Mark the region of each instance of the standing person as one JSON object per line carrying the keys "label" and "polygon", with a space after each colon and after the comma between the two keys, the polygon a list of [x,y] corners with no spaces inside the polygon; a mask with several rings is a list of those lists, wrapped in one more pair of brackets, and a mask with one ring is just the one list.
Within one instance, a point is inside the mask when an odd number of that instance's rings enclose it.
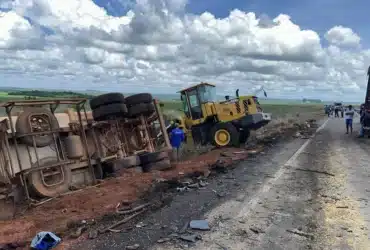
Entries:
{"label": "standing person", "polygon": [[179,161],[180,157],[180,149],[183,141],[184,143],[185,139],[185,135],[183,130],[179,128],[179,124],[177,122],[175,125],[175,128],[173,129],[172,130],[169,135],[170,135],[170,139],[171,145],[173,149],[173,158],[175,161]]}
{"label": "standing person", "polygon": [[345,110],[345,114],[346,130],[346,134],[348,134],[350,129],[351,135],[353,131],[352,123],[353,125],[353,119],[355,112],[352,106],[353,105],[349,105],[347,109]]}
{"label": "standing person", "polygon": [[328,116],[329,118],[330,116],[330,111],[331,113],[330,107],[331,106],[327,105],[325,107],[325,112]]}
{"label": "standing person", "polygon": [[339,109],[336,105],[334,108],[335,117],[338,117],[339,119]]}
{"label": "standing person", "polygon": [[341,114],[342,119],[344,116],[344,108],[343,106],[340,108]]}

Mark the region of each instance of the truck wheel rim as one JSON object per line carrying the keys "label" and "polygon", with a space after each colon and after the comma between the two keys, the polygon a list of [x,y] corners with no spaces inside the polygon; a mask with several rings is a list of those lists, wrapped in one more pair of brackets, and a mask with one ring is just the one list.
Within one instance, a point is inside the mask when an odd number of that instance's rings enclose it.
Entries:
{"label": "truck wheel rim", "polygon": [[217,131],[215,135],[215,140],[217,144],[217,145],[224,146],[228,145],[230,141],[230,134],[227,130],[223,129],[221,129]]}

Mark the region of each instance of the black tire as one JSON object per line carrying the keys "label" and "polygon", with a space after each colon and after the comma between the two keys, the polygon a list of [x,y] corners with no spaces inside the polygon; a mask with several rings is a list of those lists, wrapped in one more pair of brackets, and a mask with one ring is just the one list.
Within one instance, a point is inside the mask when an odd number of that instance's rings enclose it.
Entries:
{"label": "black tire", "polygon": [[106,93],[108,94],[103,94],[92,98],[89,103],[92,110],[99,108],[101,106],[112,104],[121,103],[125,103],[125,99],[123,94],[119,93]]}
{"label": "black tire", "polygon": [[[45,129],[49,131],[52,130],[59,130],[59,124],[57,119],[50,110],[42,108],[28,108],[18,116],[15,127],[16,127],[16,131],[19,136],[33,132],[34,132],[29,122],[29,121],[33,116],[35,120],[36,118],[35,123],[33,124],[37,124],[38,119],[34,115],[40,115],[41,120],[44,121]],[[44,147],[50,145],[54,140],[52,134],[46,134],[44,135],[40,135],[34,136],[35,140],[36,147]],[[25,136],[20,138],[21,142],[29,146],[33,146],[32,136]],[[48,118],[46,116],[50,117],[50,123]]]}
{"label": "black tire", "polygon": [[141,103],[139,104],[134,105],[136,106],[132,106],[128,108],[128,113],[129,117],[136,117],[142,115],[146,116],[150,116],[154,113],[155,109],[154,105],[150,103]]}
{"label": "black tire", "polygon": [[242,129],[244,130],[240,131],[240,143],[246,143],[248,139],[250,136],[250,130],[248,129]]}
{"label": "black tire", "polygon": [[[210,133],[212,144],[216,146],[217,147],[234,146],[236,147],[240,145],[240,140],[239,142],[240,137],[240,133],[238,130],[233,124],[229,123],[216,123],[211,129]],[[229,140],[225,141],[225,145],[216,140],[217,134],[221,132],[220,131],[228,132]]]}
{"label": "black tire", "polygon": [[112,104],[101,106],[93,110],[92,113],[93,117],[95,121],[101,121],[119,118],[125,117],[127,114],[127,108],[125,104],[121,103],[116,103]]}
{"label": "black tire", "polygon": [[140,155],[140,161],[142,165],[146,165],[150,163],[157,162],[164,159],[169,157],[168,152],[164,151],[160,151],[158,152],[148,153]]}
{"label": "black tire", "polygon": [[[29,174],[28,178],[28,182],[30,186],[31,191],[32,191],[39,196],[44,197],[54,197],[58,195],[69,191],[69,188],[72,182],[72,172],[69,166],[61,166],[62,170],[64,174],[64,181],[57,185],[49,187],[44,185],[41,176],[40,171],[34,171]],[[45,166],[49,164],[57,163],[58,161],[56,157],[47,157],[40,159],[40,166]],[[38,167],[37,163],[35,163],[30,167]]]}
{"label": "black tire", "polygon": [[134,106],[141,103],[151,103],[153,100],[153,98],[151,94],[149,93],[141,93],[133,95],[132,95],[125,98],[125,101],[128,106]]}
{"label": "black tire", "polygon": [[144,172],[149,172],[154,170],[161,171],[173,168],[171,162],[169,158],[165,158],[161,160],[156,162],[149,163],[145,165],[142,166],[143,173]]}

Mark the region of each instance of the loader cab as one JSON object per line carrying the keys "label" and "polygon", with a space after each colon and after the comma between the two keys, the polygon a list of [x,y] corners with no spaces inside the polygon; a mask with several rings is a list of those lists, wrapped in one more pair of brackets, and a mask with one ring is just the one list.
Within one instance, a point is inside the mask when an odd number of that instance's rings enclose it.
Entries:
{"label": "loader cab", "polygon": [[203,107],[202,109],[203,104],[212,102],[216,102],[216,86],[208,83],[200,83],[200,84],[184,89],[180,91],[181,96],[182,108],[187,118],[188,119],[201,122],[200,120],[205,116]]}

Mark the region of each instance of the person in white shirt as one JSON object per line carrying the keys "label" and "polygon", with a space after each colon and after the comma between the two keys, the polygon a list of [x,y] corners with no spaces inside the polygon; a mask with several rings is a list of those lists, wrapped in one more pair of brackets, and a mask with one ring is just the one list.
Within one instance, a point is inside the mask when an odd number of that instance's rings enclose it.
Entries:
{"label": "person in white shirt", "polygon": [[353,131],[352,123],[353,125],[353,119],[355,112],[352,106],[353,105],[349,105],[347,109],[346,109],[344,113],[345,113],[346,130],[346,134],[348,134],[350,129],[351,135]]}

